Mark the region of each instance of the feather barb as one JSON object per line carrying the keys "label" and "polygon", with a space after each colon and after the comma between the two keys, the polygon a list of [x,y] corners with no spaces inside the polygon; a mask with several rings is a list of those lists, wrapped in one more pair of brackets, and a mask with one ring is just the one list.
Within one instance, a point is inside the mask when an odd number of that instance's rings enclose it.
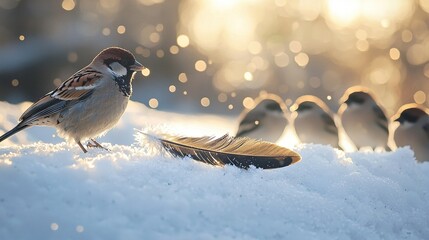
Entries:
{"label": "feather barb", "polygon": [[187,157],[212,165],[222,165],[229,164],[246,169],[253,165],[258,168],[268,169],[284,167],[292,164],[298,162],[301,158],[299,154],[286,148],[271,143],[247,138],[237,137],[232,137],[227,134],[218,138],[212,137],[183,137],[164,134],[155,136],[147,133],[142,133],[152,139],[155,139],[161,146],[165,150],[173,156],[182,158]]}

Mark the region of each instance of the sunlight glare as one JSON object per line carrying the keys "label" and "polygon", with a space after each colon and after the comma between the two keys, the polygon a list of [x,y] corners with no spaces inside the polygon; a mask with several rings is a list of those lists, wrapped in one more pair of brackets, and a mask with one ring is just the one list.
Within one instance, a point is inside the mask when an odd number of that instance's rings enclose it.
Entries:
{"label": "sunlight glare", "polygon": [[356,21],[359,16],[360,5],[360,1],[358,0],[350,0],[346,1],[342,0],[328,0],[328,6],[327,4],[328,12],[328,16],[332,22],[333,22],[340,27],[344,27],[350,25],[355,21]]}

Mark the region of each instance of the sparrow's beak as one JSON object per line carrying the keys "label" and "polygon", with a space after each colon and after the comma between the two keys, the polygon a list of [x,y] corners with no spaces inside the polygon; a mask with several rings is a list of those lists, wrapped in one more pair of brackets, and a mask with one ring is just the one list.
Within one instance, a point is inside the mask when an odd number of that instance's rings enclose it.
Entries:
{"label": "sparrow's beak", "polygon": [[146,68],[142,65],[142,64],[137,61],[136,60],[134,64],[130,66],[130,69],[133,71],[142,71],[144,69]]}

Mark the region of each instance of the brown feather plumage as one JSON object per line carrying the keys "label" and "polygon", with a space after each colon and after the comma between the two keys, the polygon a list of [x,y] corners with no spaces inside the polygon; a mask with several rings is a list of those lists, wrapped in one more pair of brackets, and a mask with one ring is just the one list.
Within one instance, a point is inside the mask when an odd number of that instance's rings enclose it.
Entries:
{"label": "brown feather plumage", "polygon": [[246,138],[237,138],[226,135],[218,138],[212,137],[181,137],[163,134],[155,136],[144,132],[143,134],[156,141],[162,146],[162,148],[175,157],[189,157],[195,160],[214,165],[223,165],[228,164],[247,169],[252,165],[258,168],[268,169],[284,167],[292,164],[298,162],[301,158],[299,154],[286,148],[267,142]]}

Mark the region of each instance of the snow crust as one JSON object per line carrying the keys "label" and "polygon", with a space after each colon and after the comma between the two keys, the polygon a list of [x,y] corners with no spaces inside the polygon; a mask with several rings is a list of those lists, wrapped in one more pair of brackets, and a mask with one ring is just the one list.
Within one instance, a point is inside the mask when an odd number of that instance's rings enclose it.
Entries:
{"label": "snow crust", "polygon": [[[390,153],[364,152],[347,153],[327,146],[308,144],[294,147],[304,158],[298,163],[288,167],[272,170],[251,169],[243,170],[232,166],[214,167],[188,159],[176,159],[158,152],[135,135],[137,129],[155,127],[173,130],[186,135],[218,135],[233,131],[237,119],[206,115],[183,115],[151,110],[133,101],[118,126],[99,140],[112,151],[93,149],[85,155],[75,144],[68,144],[56,136],[54,129],[43,127],[29,128],[0,144],[0,239],[429,239],[429,163],[417,164],[410,148],[402,148]],[[28,104],[12,105],[0,101],[0,134],[13,126]]]}

